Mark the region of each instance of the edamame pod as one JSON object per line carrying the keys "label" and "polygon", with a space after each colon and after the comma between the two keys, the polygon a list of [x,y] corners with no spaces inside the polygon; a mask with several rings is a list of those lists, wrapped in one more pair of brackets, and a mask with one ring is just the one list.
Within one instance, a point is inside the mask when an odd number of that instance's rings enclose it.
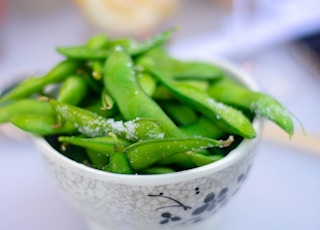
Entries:
{"label": "edamame pod", "polygon": [[147,63],[151,62],[155,64],[155,66],[165,72],[171,77],[175,79],[184,80],[188,79],[189,80],[193,80],[197,81],[202,80],[202,81],[207,80],[215,80],[223,76],[223,72],[222,69],[210,63],[197,61],[184,61],[174,58],[169,55],[161,48],[155,48],[148,52],[143,56],[136,61],[137,65],[143,66]]}
{"label": "edamame pod", "polygon": [[[190,156],[193,154],[197,154],[205,156],[211,156],[211,153],[206,149],[198,149],[195,151],[189,151],[175,154],[167,157],[163,159],[156,163],[158,165],[171,165],[179,169],[180,170],[184,170],[193,168],[197,167],[197,164],[192,160]],[[217,147],[215,147],[219,149],[221,148]]]}
{"label": "edamame pod", "polygon": [[173,173],[177,171],[169,167],[161,166],[153,166],[148,168],[147,168],[140,171],[139,172],[140,175],[149,175],[162,174]]}
{"label": "edamame pod", "polygon": [[11,90],[0,98],[0,103],[11,100],[15,100],[25,98],[35,93],[41,92],[44,88],[46,86],[52,83],[57,83],[62,81],[72,74],[76,73],[80,65],[80,63],[76,61],[72,60],[66,60],[61,62],[57,65],[48,73],[42,77],[37,77],[29,78],[21,82]]}
{"label": "edamame pod", "polygon": [[[101,35],[97,35],[90,38],[85,45],[85,47],[92,49],[107,49],[107,48],[109,45],[109,40],[107,36],[103,34],[99,34]],[[104,61],[94,59],[96,60],[90,60],[88,64],[89,65],[91,66],[92,70],[91,76],[96,80],[98,81],[102,79],[103,69]]]}
{"label": "edamame pod", "polygon": [[109,172],[121,174],[133,174],[133,171],[130,164],[126,154],[122,152],[120,152],[116,151],[118,152],[113,152],[110,157],[110,160],[109,165],[107,168]]}
{"label": "edamame pod", "polygon": [[91,150],[92,149],[86,149],[88,157],[90,162],[90,166],[97,169],[103,169],[109,162],[109,156],[108,156],[105,154]]}
{"label": "edamame pod", "polygon": [[128,52],[133,56],[139,55],[148,51],[155,47],[159,46],[163,44],[170,38],[175,29],[171,29],[164,31],[152,37],[141,42],[133,42],[130,44],[130,48]]}
{"label": "edamame pod", "polygon": [[183,152],[175,154],[162,159],[155,164],[162,166],[163,165],[172,165],[180,169],[188,169],[195,168],[196,166],[196,164],[191,160],[189,155],[186,154],[186,152]]}
{"label": "edamame pod", "polygon": [[226,133],[221,127],[217,126],[214,122],[207,118],[203,116],[201,116],[194,122],[190,124],[182,126],[180,126],[180,129],[186,136],[191,137],[207,137],[216,139],[226,135]]}
{"label": "edamame pod", "polygon": [[226,78],[224,78],[212,84],[208,91],[209,95],[217,100],[230,105],[253,112],[254,114],[268,119],[274,122],[291,136],[293,135],[294,131],[294,125],[289,112],[276,100],[265,94],[259,92],[255,92],[247,89],[243,87],[235,82]]}
{"label": "edamame pod", "polygon": [[90,59],[91,60],[99,59],[103,59],[107,58],[110,54],[110,50],[98,49],[94,49],[83,46],[75,46],[73,47],[59,47],[56,49],[58,53],[59,53],[71,59],[86,60]]}
{"label": "edamame pod", "polygon": [[178,98],[185,103],[191,106],[213,121],[222,128],[229,133],[239,135],[250,139],[256,137],[255,131],[251,123],[248,118],[243,115],[242,112],[235,109],[222,103],[218,102],[211,98],[204,92],[200,90],[189,85],[185,85],[180,82],[174,81],[163,72],[153,66],[148,65],[147,69],[154,76],[165,86]]}
{"label": "edamame pod", "polygon": [[102,35],[98,35],[91,38],[87,41],[85,45],[81,46],[67,47],[59,47],[56,49],[58,53],[62,54],[68,58],[85,60],[91,59],[89,60],[96,59],[104,59],[109,55],[110,51],[106,49],[108,45],[109,41],[109,40],[106,36]]}
{"label": "edamame pod", "polygon": [[34,99],[21,99],[23,100],[14,101],[6,106],[0,107],[0,124],[10,122],[10,120],[13,116],[22,115],[31,115],[31,114],[35,115],[35,114],[54,117],[56,113],[55,112],[52,108],[47,102],[41,101]]}
{"label": "edamame pod", "polygon": [[86,42],[85,46],[90,48],[93,49],[103,49],[108,47],[109,43],[109,39],[106,35],[102,34],[98,34],[98,35],[93,36]]}
{"label": "edamame pod", "polygon": [[58,134],[72,134],[76,132],[76,130],[73,125],[68,122],[65,122],[61,125],[57,126],[57,122],[54,116],[42,115],[38,114],[35,114],[31,115],[19,115],[13,116],[10,120],[11,123],[22,130],[23,130],[37,136],[44,136]]}
{"label": "edamame pod", "polygon": [[210,155],[208,156],[193,152],[191,152],[186,154],[189,154],[191,160],[199,167],[199,166],[203,166],[217,161],[223,158],[225,156],[221,155]]}
{"label": "edamame pod", "polygon": [[171,92],[165,87],[161,84],[159,86],[158,84],[152,96],[153,99],[158,100],[173,100],[174,98]]}
{"label": "edamame pod", "polygon": [[202,148],[221,147],[225,147],[231,144],[233,140],[232,136],[227,140],[218,140],[207,138],[196,138],[174,139],[161,139],[138,142],[128,146],[124,151],[127,155],[130,163],[133,169],[137,171],[144,169],[151,166],[162,159],[175,154],[188,151],[191,151]]}
{"label": "edamame pod", "polygon": [[140,73],[137,75],[138,81],[141,87],[148,96],[152,96],[154,94],[156,87],[156,81],[148,74],[144,73]]}
{"label": "edamame pod", "polygon": [[164,134],[160,124],[154,120],[146,119],[136,119],[124,122],[122,121],[116,121],[113,119],[108,119],[91,112],[84,109],[63,103],[59,102],[55,100],[50,100],[49,102],[53,107],[58,114],[64,121],[68,121],[70,123],[81,133],[86,135],[90,137],[105,136],[111,132],[118,136],[131,141],[145,140],[146,139],[163,138]]}
{"label": "edamame pod", "polygon": [[122,149],[129,145],[130,143],[129,141],[122,139],[118,138],[117,143],[115,144],[115,143],[113,138],[109,136],[97,137],[93,137],[89,138],[87,137],[67,136],[61,136],[57,139],[61,142],[70,144],[92,150],[96,152],[102,153],[106,155],[108,155],[113,152],[114,152],[115,148],[116,144],[118,149]]}
{"label": "edamame pod", "polygon": [[[81,60],[85,60],[90,59],[92,60],[97,59],[104,59],[108,58],[112,51],[112,49],[95,49],[90,47],[82,46],[76,46],[72,47],[57,47],[57,52],[69,58]],[[168,30],[159,34],[144,41],[140,42],[130,41],[129,44],[125,44],[124,48],[126,48],[128,53],[133,56],[139,55],[149,50],[154,47],[158,46],[164,43],[172,34],[173,30]]]}
{"label": "edamame pod", "polygon": [[197,120],[197,116],[196,112],[189,107],[185,105],[181,104],[177,104],[171,103],[167,102],[169,103],[162,103],[161,106],[164,110],[174,122],[178,125],[187,125],[192,123],[196,121]]}
{"label": "edamame pod", "polygon": [[69,77],[63,82],[58,94],[57,99],[58,101],[70,104],[71,105],[78,105],[86,95],[88,88],[86,81],[83,76],[75,75]]}
{"label": "edamame pod", "polygon": [[157,103],[148,96],[140,86],[136,75],[131,57],[121,47],[117,47],[107,60],[105,67],[104,84],[110,94],[116,103],[121,115],[127,120],[137,119],[137,117],[157,120],[161,125],[165,133],[165,137],[182,137],[183,135],[174,123],[163,111]]}

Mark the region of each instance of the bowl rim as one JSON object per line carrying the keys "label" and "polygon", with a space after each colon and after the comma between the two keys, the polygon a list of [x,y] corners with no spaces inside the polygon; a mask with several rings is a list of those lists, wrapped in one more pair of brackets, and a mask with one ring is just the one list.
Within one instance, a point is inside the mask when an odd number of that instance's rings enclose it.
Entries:
{"label": "bowl rim", "polygon": [[[92,179],[111,183],[144,186],[150,186],[166,184],[172,184],[200,178],[210,174],[210,175],[228,167],[245,157],[260,140],[263,127],[263,119],[259,117],[255,117],[252,123],[257,135],[254,139],[245,139],[233,150],[225,157],[217,161],[207,165],[177,172],[166,174],[144,175],[132,175],[118,174],[107,172],[97,169],[92,168],[68,158],[53,148],[44,138],[38,137],[34,137],[35,142],[37,147],[45,157],[54,158],[56,162],[58,162],[69,170],[76,172],[83,176],[92,178]],[[229,61],[217,58],[212,58],[210,62],[220,67],[233,78],[239,81],[248,87],[253,90],[258,90],[258,86],[254,82],[249,76],[249,74],[245,72],[239,67]]]}

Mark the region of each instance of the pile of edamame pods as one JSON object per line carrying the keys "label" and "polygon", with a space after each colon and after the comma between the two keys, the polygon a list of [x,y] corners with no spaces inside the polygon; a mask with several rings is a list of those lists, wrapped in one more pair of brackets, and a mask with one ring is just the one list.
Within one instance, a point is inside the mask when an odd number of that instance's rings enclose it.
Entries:
{"label": "pile of edamame pods", "polygon": [[262,93],[249,90],[227,76],[222,69],[212,64],[199,61],[183,61],[168,55],[165,44],[174,31],[168,30],[143,41],[137,41],[130,39],[110,39],[105,35],[92,36],[84,45],[57,48],[57,52],[63,55],[64,59],[43,76],[33,76],[22,81],[0,96],[0,123],[11,123],[17,127],[34,135],[46,138],[58,151],[70,158],[94,168],[110,172],[124,174],[153,174],[170,173],[202,166],[216,161],[222,158],[238,145],[244,138],[251,139],[257,137],[251,122],[255,116],[261,116],[274,122],[291,136],[295,129],[289,112],[276,100]]}

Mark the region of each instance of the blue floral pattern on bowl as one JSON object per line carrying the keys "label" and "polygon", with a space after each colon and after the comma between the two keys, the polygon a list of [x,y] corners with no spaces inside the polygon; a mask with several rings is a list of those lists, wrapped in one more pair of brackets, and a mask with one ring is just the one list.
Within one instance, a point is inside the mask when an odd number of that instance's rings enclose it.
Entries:
{"label": "blue floral pattern on bowl", "polygon": [[[173,197],[168,197],[162,192],[158,194],[150,194],[147,196],[167,200],[167,205],[156,208],[155,211],[161,211],[160,217],[162,218],[159,224],[164,225],[172,223],[173,224],[179,224],[184,225],[188,223],[197,223],[205,218],[202,216],[212,215],[228,202],[229,197],[234,195],[239,189],[241,185],[246,179],[250,169],[251,165],[250,164],[246,171],[242,173],[237,177],[237,181],[238,185],[233,193],[230,194],[228,187],[222,188],[217,194],[213,192],[208,193],[204,198],[202,204],[197,207],[192,207],[188,205]],[[169,211],[176,208],[181,209],[188,213],[188,217],[185,219],[180,216],[174,215]],[[201,194],[200,187],[194,188],[195,196]]]}

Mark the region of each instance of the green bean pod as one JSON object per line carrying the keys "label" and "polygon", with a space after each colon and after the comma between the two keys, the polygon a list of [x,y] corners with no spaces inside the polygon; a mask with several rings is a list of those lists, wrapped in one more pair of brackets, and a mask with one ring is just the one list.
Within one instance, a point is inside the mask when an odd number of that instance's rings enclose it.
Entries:
{"label": "green bean pod", "polygon": [[58,94],[57,99],[58,101],[66,103],[73,105],[78,105],[83,99],[86,95],[88,90],[88,86],[83,76],[75,75],[69,77],[63,82]]}
{"label": "green bean pod", "polygon": [[177,79],[182,82],[183,82],[183,84],[192,86],[193,87],[200,89],[198,90],[207,91],[208,89],[210,84],[209,83],[210,81],[193,80],[183,80]]}
{"label": "green bean pod", "polygon": [[109,136],[95,137],[88,138],[88,137],[67,136],[61,136],[57,139],[61,142],[70,144],[85,148],[90,150],[108,155],[113,152],[114,152],[116,146],[118,147],[116,148],[122,149],[128,146],[131,143],[126,140],[118,138],[118,140],[116,144],[115,143],[113,138]]}
{"label": "green bean pod", "polygon": [[[163,159],[156,163],[156,164],[161,166],[164,165],[164,166],[168,165],[172,165],[176,167],[180,170],[184,170],[193,168],[197,167],[197,164],[190,158],[191,154],[199,154],[205,156],[211,156],[211,153],[206,149],[198,149],[195,151],[178,153],[167,157]],[[219,148],[219,149],[221,148],[217,147],[215,148]]]}
{"label": "green bean pod", "polygon": [[174,165],[174,166],[184,170],[184,169],[188,169],[195,168],[197,165],[191,160],[189,155],[186,154],[186,152],[182,152],[172,155],[171,155],[156,162],[157,165],[161,166],[165,166]]}
{"label": "green bean pod", "polygon": [[127,120],[137,119],[137,117],[141,118],[154,119],[160,123],[164,130],[166,137],[181,137],[183,135],[174,123],[164,112],[157,103],[144,92],[139,83],[136,75],[131,57],[121,48],[117,48],[106,61],[104,79],[105,86],[117,105],[122,116]]}
{"label": "green bean pod", "polygon": [[121,39],[110,40],[109,44],[108,45],[108,49],[110,50],[114,50],[114,48],[120,46],[122,47],[129,52],[132,41],[132,39],[126,38],[119,38]]}
{"label": "green bean pod", "polygon": [[97,169],[103,169],[109,162],[109,158],[111,158],[107,155],[99,152],[94,151],[90,149],[86,149],[87,155],[90,161],[90,166]]}
{"label": "green bean pod", "polygon": [[148,168],[147,168],[140,171],[139,172],[140,175],[149,175],[162,174],[173,173],[177,171],[172,168],[163,166],[153,166]]}
{"label": "green bean pod", "polygon": [[139,73],[137,77],[140,85],[141,87],[148,96],[152,96],[154,94],[156,87],[156,82],[149,74],[143,73]]}
{"label": "green bean pod", "polygon": [[11,90],[0,98],[0,103],[11,100],[15,100],[25,98],[35,93],[41,92],[44,88],[46,86],[52,83],[57,83],[62,81],[67,78],[67,77],[76,73],[81,63],[71,60],[66,60],[61,62],[57,65],[44,76],[42,77],[37,77],[29,78],[21,82]]}
{"label": "green bean pod", "polygon": [[50,105],[46,102],[45,102],[29,98],[31,99],[24,99],[16,101],[13,101],[12,103],[5,105],[7,106],[0,107],[0,124],[10,122],[10,120],[13,116],[20,115],[34,115],[39,114],[37,115],[51,116],[55,116],[55,112]]}
{"label": "green bean pod", "polygon": [[152,96],[153,99],[158,100],[173,100],[174,98],[173,94],[165,87],[161,84],[159,86],[158,84]]}
{"label": "green bean pod", "polygon": [[164,134],[161,125],[157,122],[153,120],[149,119],[136,119],[124,122],[122,121],[116,121],[113,119],[108,119],[91,112],[84,109],[53,100],[48,101],[53,107],[58,114],[64,121],[68,121],[70,123],[81,133],[86,135],[90,137],[103,136],[107,136],[111,132],[120,137],[132,141],[144,140],[147,139],[162,138]]}
{"label": "green bean pod", "polygon": [[85,46],[94,49],[100,49],[107,48],[109,44],[110,40],[109,39],[106,35],[102,34],[98,34],[98,35],[93,36],[86,42]]}
{"label": "green bean pod", "polygon": [[133,174],[133,171],[130,164],[126,154],[125,153],[116,151],[111,154],[108,169],[109,172],[121,174]]}
{"label": "green bean pod", "polygon": [[153,66],[150,65],[146,68],[164,85],[178,98],[185,103],[191,106],[213,121],[227,132],[230,133],[239,135],[250,139],[256,137],[255,131],[250,121],[242,112],[237,110],[232,107],[216,101],[208,96],[207,93],[200,90],[189,85],[184,85],[183,83],[171,80],[166,74]]}
{"label": "green bean pod", "polygon": [[33,114],[31,115],[19,115],[13,116],[10,120],[11,123],[22,130],[37,136],[44,136],[58,134],[71,134],[75,133],[76,130],[73,125],[68,122],[66,122],[61,125],[57,125],[57,122],[54,116],[45,115],[39,114]]}
{"label": "green bean pod", "polygon": [[227,78],[224,78],[220,80],[212,84],[212,86],[208,90],[209,95],[217,100],[230,105],[235,106],[242,109],[251,111],[256,115],[266,118],[274,122],[292,137],[294,130],[294,125],[289,112],[276,100],[265,94],[259,92],[255,92],[248,89]]}
{"label": "green bean pod", "polygon": [[[109,45],[110,42],[108,37],[107,36],[103,34],[100,34],[92,37],[86,42],[85,47],[92,49],[107,49]],[[98,81],[102,79],[104,61],[95,59],[90,61],[89,62],[90,67],[91,65],[92,71],[91,76],[96,80]]]}
{"label": "green bean pod", "polygon": [[209,119],[203,116],[201,116],[194,122],[186,125],[180,126],[180,129],[186,136],[191,137],[207,137],[216,139],[221,137],[227,134],[226,132],[212,121]]}
{"label": "green bean pod", "polygon": [[99,59],[103,59],[107,58],[110,54],[110,50],[98,49],[94,49],[83,46],[75,46],[73,47],[59,47],[55,50],[59,53],[63,55],[68,58],[72,59],[83,60],[88,60],[88,59],[92,60]]}
{"label": "green bean pod", "polygon": [[[69,58],[81,60],[87,60],[104,59],[108,58],[112,51],[112,49],[97,49],[89,47],[83,46],[74,46],[72,47],[57,47],[57,52]],[[166,41],[171,37],[173,30],[167,30],[144,41],[140,42],[130,41],[129,44],[125,44],[124,48],[126,48],[128,53],[133,56],[139,55],[153,48],[162,44]],[[118,45],[122,47],[121,43]]]}
{"label": "green bean pod", "polygon": [[162,159],[178,153],[184,152],[191,151],[202,148],[208,148],[217,146],[220,147],[225,147],[231,144],[233,140],[231,136],[228,140],[218,140],[207,138],[196,138],[174,139],[160,139],[138,142],[128,146],[124,151],[127,155],[130,163],[133,169],[137,171],[144,169],[151,166]]}
{"label": "green bean pod", "polygon": [[144,55],[136,61],[138,66],[143,66],[148,63],[152,62],[158,68],[165,72],[171,77],[175,79],[184,80],[188,79],[189,80],[193,80],[197,81],[202,80],[215,80],[223,76],[223,72],[222,69],[210,63],[197,61],[184,61],[174,58],[167,54],[162,48],[156,48],[151,50]]}
{"label": "green bean pod", "polygon": [[141,42],[132,42],[130,45],[129,51],[130,55],[135,56],[140,55],[150,50],[155,47],[159,46],[165,43],[172,35],[172,33],[176,30],[174,29],[171,29],[164,31],[152,37]]}
{"label": "green bean pod", "polygon": [[164,110],[175,123],[179,125],[187,125],[192,123],[196,121],[198,117],[197,116],[196,112],[189,107],[185,105],[181,104],[167,103],[162,103],[161,106]]}
{"label": "green bean pod", "polygon": [[221,155],[217,155],[219,154],[214,155],[210,155],[208,156],[193,152],[187,154],[189,154],[191,160],[199,167],[199,166],[203,166],[217,161],[223,158],[225,156]]}

